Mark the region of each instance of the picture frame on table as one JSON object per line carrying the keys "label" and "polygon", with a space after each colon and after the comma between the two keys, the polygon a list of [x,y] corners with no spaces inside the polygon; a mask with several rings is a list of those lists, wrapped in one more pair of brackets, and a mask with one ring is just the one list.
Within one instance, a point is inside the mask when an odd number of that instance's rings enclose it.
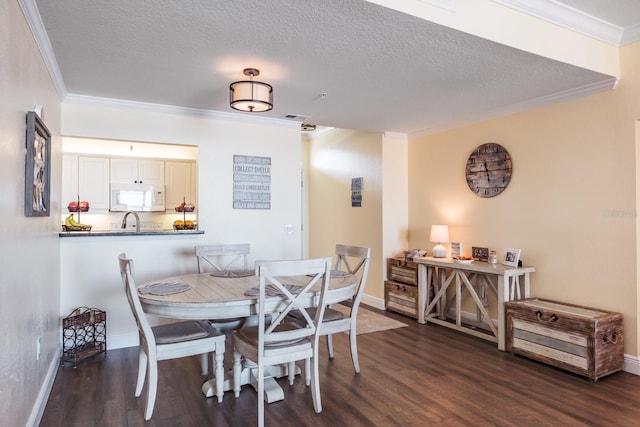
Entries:
{"label": "picture frame on table", "polygon": [[489,252],[488,248],[484,247],[478,247],[472,246],[472,255],[473,259],[478,261],[487,262],[489,257]]}
{"label": "picture frame on table", "polygon": [[452,242],[450,243],[451,247],[451,257],[453,258],[457,257],[462,256],[462,243],[460,242]]}
{"label": "picture frame on table", "polygon": [[521,249],[507,248],[505,250],[503,259],[502,264],[504,265],[516,267],[518,266],[519,258],[520,260]]}
{"label": "picture frame on table", "polygon": [[39,217],[50,216],[50,191],[51,185],[50,181],[51,173],[51,134],[40,117],[33,111],[28,111],[26,119],[26,148],[25,171],[25,216],[30,217]]}

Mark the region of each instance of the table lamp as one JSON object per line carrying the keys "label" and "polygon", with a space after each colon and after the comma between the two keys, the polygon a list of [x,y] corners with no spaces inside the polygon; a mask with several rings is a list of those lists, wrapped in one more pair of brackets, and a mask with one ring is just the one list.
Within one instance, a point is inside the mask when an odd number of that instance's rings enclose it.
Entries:
{"label": "table lamp", "polygon": [[442,258],[446,257],[446,248],[441,244],[449,242],[448,227],[447,225],[431,225],[430,241],[438,244],[433,248],[433,258]]}

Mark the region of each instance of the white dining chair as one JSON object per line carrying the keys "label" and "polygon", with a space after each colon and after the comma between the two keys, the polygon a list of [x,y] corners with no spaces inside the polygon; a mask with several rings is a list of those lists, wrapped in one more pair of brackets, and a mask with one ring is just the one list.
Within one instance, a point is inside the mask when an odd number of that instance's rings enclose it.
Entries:
{"label": "white dining chair", "polygon": [[[248,266],[247,257],[250,251],[250,244],[212,244],[195,246],[195,254],[197,261],[198,272],[201,273],[211,272],[213,275],[234,277],[241,275],[253,274],[253,271],[249,271]],[[221,319],[211,319],[210,323],[224,333],[234,330],[240,327],[244,320],[241,318],[225,318]]]}
{"label": "white dining chair", "polygon": [[[119,263],[122,280],[131,310],[138,328],[140,345],[137,381],[135,393],[136,398],[141,395],[146,379],[147,387],[147,398],[144,415],[145,420],[151,419],[154,408],[157,391],[158,373],[158,361],[197,355],[201,356],[203,374],[208,374],[208,354],[213,353],[213,364],[216,378],[224,379],[223,361],[225,348],[225,335],[205,321],[186,321],[151,327],[141,305],[134,279],[134,271],[133,260],[128,259],[124,253],[119,255]],[[216,381],[216,390],[218,398],[218,402],[222,402],[223,392],[223,381]]]}
{"label": "white dining chair", "polygon": [[[331,258],[284,261],[268,261],[256,263],[256,270],[259,277],[259,286],[257,326],[246,325],[233,332],[234,352],[233,360],[234,392],[239,397],[241,370],[241,356],[257,365],[258,426],[264,426],[264,381],[265,367],[271,365],[288,364],[289,379],[292,380],[295,361],[304,360],[307,384],[312,386],[312,395],[315,412],[320,413],[322,409],[320,393],[318,359],[318,342],[319,338],[317,325],[322,321],[330,276]],[[318,290],[316,284],[320,284],[315,315],[311,317],[304,305],[310,305],[311,292]],[[295,288],[286,279],[291,276],[305,277],[308,282]],[[299,311],[304,322],[287,322],[289,312],[294,309]],[[274,290],[281,297],[281,301],[273,303]],[[267,321],[269,312],[273,320]],[[267,291],[271,296],[267,301]]]}
{"label": "white dining chair", "polygon": [[[335,250],[337,258],[336,257],[335,271],[340,272],[344,272],[358,276],[358,281],[355,292],[350,302],[350,308],[349,315],[345,316],[342,312],[330,307],[326,308],[320,328],[319,335],[326,336],[329,358],[334,358],[332,335],[335,333],[349,331],[350,349],[353,365],[356,373],[360,373],[357,346],[357,315],[366,284],[370,260],[370,248],[337,244]],[[300,313],[295,311],[290,314],[297,320],[300,321]],[[308,312],[313,313],[313,309],[309,309]],[[331,274],[340,274],[334,272]]]}

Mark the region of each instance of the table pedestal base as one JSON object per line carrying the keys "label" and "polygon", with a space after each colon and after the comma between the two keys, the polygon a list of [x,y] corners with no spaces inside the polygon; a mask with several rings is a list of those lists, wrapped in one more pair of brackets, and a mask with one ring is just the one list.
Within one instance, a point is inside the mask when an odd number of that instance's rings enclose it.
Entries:
{"label": "table pedestal base", "polygon": [[[287,375],[287,369],[285,365],[277,365],[275,366],[266,366],[264,382],[265,388],[265,402],[272,403],[284,399],[284,392],[275,379],[280,378]],[[241,374],[240,385],[245,385],[249,384],[257,391],[258,385],[257,376],[258,368],[253,362],[245,360]],[[212,397],[216,395],[216,378],[212,378],[202,385],[202,393],[207,397]],[[233,375],[231,370],[226,372],[223,385],[223,391],[233,390]],[[296,366],[296,374],[300,374],[300,369]]]}

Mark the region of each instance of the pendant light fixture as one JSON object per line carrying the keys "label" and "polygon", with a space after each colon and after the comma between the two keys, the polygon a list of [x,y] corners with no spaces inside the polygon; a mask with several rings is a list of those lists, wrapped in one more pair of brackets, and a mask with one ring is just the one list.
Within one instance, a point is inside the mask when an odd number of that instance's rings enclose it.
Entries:
{"label": "pendant light fixture", "polygon": [[231,108],[241,111],[252,112],[264,112],[273,109],[273,89],[271,85],[261,82],[252,79],[260,75],[260,70],[253,68],[247,68],[242,71],[247,76],[249,76],[250,80],[237,81],[230,84],[230,104]]}

